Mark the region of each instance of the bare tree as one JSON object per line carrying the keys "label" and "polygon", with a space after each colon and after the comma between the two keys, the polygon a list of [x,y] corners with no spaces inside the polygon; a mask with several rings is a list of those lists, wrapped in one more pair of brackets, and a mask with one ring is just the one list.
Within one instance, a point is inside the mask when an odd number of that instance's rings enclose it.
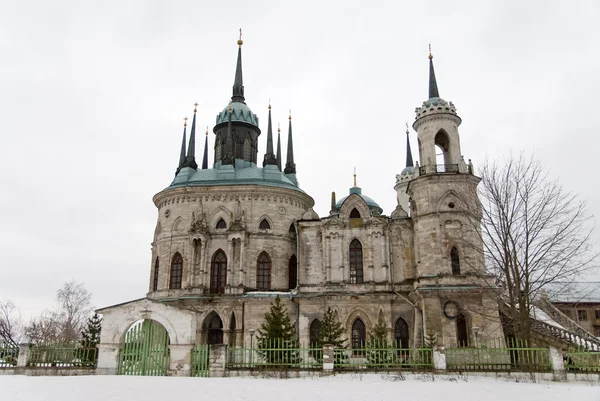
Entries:
{"label": "bare tree", "polygon": [[11,300],[4,302],[0,302],[0,340],[12,345],[18,344],[21,338],[21,315],[19,310]]}
{"label": "bare tree", "polygon": [[502,296],[508,307],[507,313],[514,334],[517,338],[531,340],[531,322],[530,317],[532,301],[545,286],[556,281],[572,281],[594,265],[599,254],[594,250],[592,216],[587,213],[585,202],[579,200],[575,194],[564,190],[558,182],[550,179],[541,164],[532,157],[528,158],[522,154],[518,157],[509,157],[503,166],[493,162],[484,163],[481,171],[482,179],[479,196],[482,215],[481,225],[482,245],[487,267],[498,279],[503,289]]}

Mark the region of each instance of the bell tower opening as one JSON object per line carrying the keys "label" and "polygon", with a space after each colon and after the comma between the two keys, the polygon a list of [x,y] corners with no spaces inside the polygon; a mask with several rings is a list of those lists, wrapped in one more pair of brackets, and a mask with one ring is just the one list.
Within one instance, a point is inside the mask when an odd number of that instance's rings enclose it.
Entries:
{"label": "bell tower opening", "polygon": [[446,165],[450,164],[449,157],[449,145],[450,143],[447,132],[441,130],[435,135],[436,159],[436,165]]}

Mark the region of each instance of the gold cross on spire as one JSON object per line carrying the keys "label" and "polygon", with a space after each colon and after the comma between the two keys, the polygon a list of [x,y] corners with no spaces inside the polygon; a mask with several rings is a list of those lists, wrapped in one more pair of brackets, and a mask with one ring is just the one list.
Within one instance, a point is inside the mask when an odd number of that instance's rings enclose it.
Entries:
{"label": "gold cross on spire", "polygon": [[354,180],[354,187],[357,187],[356,172],[356,167],[354,167],[354,176],[353,174]]}
{"label": "gold cross on spire", "polygon": [[431,60],[433,57],[431,51],[431,45],[429,42],[429,53],[428,58]]}
{"label": "gold cross on spire", "polygon": [[409,129],[407,121],[405,124],[406,124],[406,133],[408,136],[409,132]]}
{"label": "gold cross on spire", "polygon": [[188,117],[185,117],[184,120],[184,127],[188,126],[187,125],[187,123]]}
{"label": "gold cross on spire", "polygon": [[240,27],[239,32],[239,38],[237,42],[237,45],[238,43],[239,47],[241,47],[243,43],[242,36],[242,30]]}
{"label": "gold cross on spire", "polygon": [[206,136],[208,136],[209,135],[208,126],[206,126]]}
{"label": "gold cross on spire", "polygon": [[198,102],[194,103],[194,113],[198,112],[197,111],[197,109],[198,103],[196,103]]}

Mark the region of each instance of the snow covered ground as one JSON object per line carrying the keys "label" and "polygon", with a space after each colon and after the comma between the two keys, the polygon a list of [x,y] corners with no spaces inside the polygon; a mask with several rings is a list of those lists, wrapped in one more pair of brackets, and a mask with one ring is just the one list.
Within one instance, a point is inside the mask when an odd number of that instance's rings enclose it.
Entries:
{"label": "snow covered ground", "polygon": [[237,378],[203,378],[96,376],[62,377],[0,376],[0,400],[21,401],[121,401],[183,400],[260,401],[295,401],[366,401],[393,400],[412,401],[429,400],[452,401],[474,400],[489,401],[550,401],[554,400],[587,401],[600,401],[600,387],[584,383],[518,383],[504,379],[469,376],[463,377],[436,376],[433,382],[430,375],[419,377],[410,376],[398,381],[398,377],[373,374],[348,374],[331,377],[282,379]]}

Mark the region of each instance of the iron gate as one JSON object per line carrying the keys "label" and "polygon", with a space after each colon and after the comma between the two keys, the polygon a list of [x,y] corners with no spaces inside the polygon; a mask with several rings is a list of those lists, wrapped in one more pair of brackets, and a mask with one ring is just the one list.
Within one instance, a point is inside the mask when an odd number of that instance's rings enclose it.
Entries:
{"label": "iron gate", "polygon": [[168,372],[170,359],[169,356],[169,338],[167,330],[159,323],[152,320],[147,319],[135,323],[127,332],[119,353],[119,359],[118,374],[123,375],[154,376],[166,376]]}

